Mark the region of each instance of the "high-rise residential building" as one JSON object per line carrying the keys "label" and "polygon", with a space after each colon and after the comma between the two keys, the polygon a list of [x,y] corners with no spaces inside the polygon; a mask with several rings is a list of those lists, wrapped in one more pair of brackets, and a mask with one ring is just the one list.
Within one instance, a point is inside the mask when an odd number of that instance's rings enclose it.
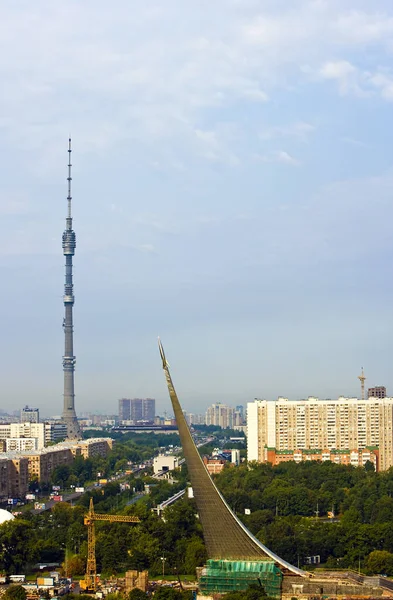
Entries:
{"label": "high-rise residential building", "polygon": [[119,400],[119,421],[129,421],[131,417],[131,400],[127,398],[123,398]]}
{"label": "high-rise residential building", "polygon": [[205,424],[206,418],[205,414],[200,414],[188,413],[185,411],[183,411],[186,421],[189,426],[194,425],[196,425]]}
{"label": "high-rise residential building", "polygon": [[20,422],[22,423],[26,422],[37,423],[39,422],[39,409],[37,408],[31,408],[26,405],[25,407],[21,409],[20,414]]}
{"label": "high-rise residential building", "polygon": [[219,426],[224,429],[227,428],[232,428],[234,424],[234,415],[235,409],[221,403],[215,403],[207,409],[206,416],[206,425],[212,425]]}
{"label": "high-rise residential building", "polygon": [[244,406],[242,405],[237,405],[235,409],[240,414],[241,418],[244,418]]}
{"label": "high-rise residential building", "polygon": [[131,421],[136,422],[141,421],[143,417],[143,408],[142,399],[137,398],[133,398],[132,400],[131,398],[130,419]]}
{"label": "high-rise residential building", "polygon": [[155,415],[155,399],[150,398],[146,398],[142,400],[142,419],[148,421],[154,421]]}
{"label": "high-rise residential building", "polygon": [[279,453],[283,452],[303,450],[328,451],[333,450],[352,451],[366,449],[379,449],[378,469],[382,471],[393,466],[393,398],[372,398],[365,400],[341,397],[336,400],[320,400],[312,397],[307,400],[291,401],[282,397],[275,401],[258,400],[248,403],[247,412],[247,434],[248,460],[267,461],[267,450],[274,450]]}
{"label": "high-rise residential building", "polygon": [[382,386],[377,386],[368,389],[368,398],[378,398],[383,399],[381,398],[386,398],[386,387]]}
{"label": "high-rise residential building", "polygon": [[145,399],[138,398],[128,399],[124,398],[119,400],[119,421],[131,421],[135,423],[142,421],[154,421],[155,415],[155,399],[149,398],[143,398]]}

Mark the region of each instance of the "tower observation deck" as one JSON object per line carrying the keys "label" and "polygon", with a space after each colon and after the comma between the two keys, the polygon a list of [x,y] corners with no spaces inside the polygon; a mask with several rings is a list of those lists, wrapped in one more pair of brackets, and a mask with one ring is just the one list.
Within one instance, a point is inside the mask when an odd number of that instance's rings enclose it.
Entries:
{"label": "tower observation deck", "polygon": [[65,257],[65,281],[63,301],[64,301],[65,313],[63,324],[65,336],[65,344],[63,360],[64,384],[64,399],[62,419],[67,425],[67,439],[76,439],[80,437],[80,430],[75,411],[74,376],[75,364],[76,361],[73,350],[73,307],[74,303],[73,286],[73,267],[72,258],[75,254],[76,240],[75,233],[72,228],[72,221],[71,204],[72,200],[71,189],[71,184],[72,180],[71,173],[71,139],[69,139],[68,154],[68,175],[67,180],[68,184],[67,207],[66,227],[63,233],[62,242],[63,253]]}

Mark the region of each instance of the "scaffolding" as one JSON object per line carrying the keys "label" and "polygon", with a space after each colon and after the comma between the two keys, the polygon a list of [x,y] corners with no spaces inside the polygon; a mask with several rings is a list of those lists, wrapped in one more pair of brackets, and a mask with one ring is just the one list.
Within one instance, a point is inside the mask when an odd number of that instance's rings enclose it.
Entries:
{"label": "scaffolding", "polygon": [[267,596],[274,598],[280,598],[281,594],[282,572],[274,561],[241,561],[219,560],[212,559],[207,561],[207,565],[201,571],[198,583],[200,594],[223,593],[233,591],[243,591],[253,584],[263,587]]}

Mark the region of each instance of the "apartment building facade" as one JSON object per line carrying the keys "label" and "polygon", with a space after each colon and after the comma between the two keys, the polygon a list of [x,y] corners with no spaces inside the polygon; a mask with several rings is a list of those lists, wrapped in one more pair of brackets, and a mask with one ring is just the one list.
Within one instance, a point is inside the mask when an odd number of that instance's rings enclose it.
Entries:
{"label": "apartment building facade", "polygon": [[10,456],[0,456],[0,499],[4,501],[10,498],[24,498],[24,497],[28,490],[29,477],[28,470],[28,460],[27,458],[10,453]]}
{"label": "apartment building facade", "polygon": [[20,410],[20,422],[22,423],[27,422],[38,423],[40,419],[39,418],[39,409],[37,408],[33,408],[26,406]]}
{"label": "apartment building facade", "polygon": [[142,421],[146,421],[153,422],[155,417],[155,399],[151,398],[136,398],[130,399],[124,398],[119,400],[119,421],[122,422],[127,421],[135,423]]}
{"label": "apartment building facade", "polygon": [[[75,442],[68,441],[40,449],[3,452],[0,456],[0,497],[15,497],[22,498],[26,494],[29,481],[37,481],[41,483],[49,482],[54,469],[62,465],[70,466],[76,457],[81,456],[86,459],[95,456],[106,457],[112,446],[113,441],[109,438],[94,438]],[[10,440],[2,440],[3,444]],[[21,438],[20,442],[26,441]]]}
{"label": "apartment building facade", "polygon": [[372,398],[365,400],[341,397],[336,400],[320,400],[311,396],[308,400],[291,401],[285,398],[280,398],[276,401],[257,400],[247,404],[247,431],[248,461],[266,462],[266,448],[279,452],[305,450],[327,451],[334,450],[354,451],[369,448],[378,448],[378,470],[386,470],[393,465],[393,398]]}
{"label": "apartment building facade", "polygon": [[72,449],[75,455],[80,455],[85,459],[96,456],[106,457],[108,453],[113,447],[113,440],[109,438],[90,438],[92,439],[79,441],[75,444],[73,444]]}
{"label": "apartment building facade", "polygon": [[377,386],[369,388],[368,389],[368,398],[385,398],[387,395],[386,391],[386,387],[382,386]]}
{"label": "apartment building facade", "polygon": [[119,420],[120,422],[125,421],[129,421],[131,418],[131,400],[128,398],[121,398],[123,399],[119,399]]}
{"label": "apartment building facade", "polygon": [[227,428],[233,428],[234,422],[234,414],[235,410],[233,408],[221,403],[215,403],[208,408],[206,412],[206,425],[213,425],[218,426],[224,429]]}
{"label": "apartment building facade", "polygon": [[39,449],[43,448],[51,443],[57,443],[66,438],[67,433],[66,424],[61,422],[53,423],[27,422],[18,423],[0,424],[0,440],[14,440],[9,442],[10,449],[7,445],[5,449],[21,451],[25,449],[33,449],[30,442],[20,442],[18,447],[16,440],[36,440],[35,449]]}

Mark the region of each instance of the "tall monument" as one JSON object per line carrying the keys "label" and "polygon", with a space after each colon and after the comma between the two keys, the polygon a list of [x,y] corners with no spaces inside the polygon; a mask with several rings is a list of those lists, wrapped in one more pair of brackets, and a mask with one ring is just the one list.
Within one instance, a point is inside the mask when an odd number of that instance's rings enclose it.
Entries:
{"label": "tall monument", "polygon": [[246,527],[228,505],[207,471],[189,430],[171,378],[168,365],[161,342],[159,340],[159,348],[168,389],[179,432],[180,439],[191,482],[205,541],[208,559],[236,561],[273,561],[286,571],[300,576],[307,577],[308,573],[282,559],[261,543]]}
{"label": "tall monument", "polygon": [[65,347],[63,359],[64,385],[64,401],[62,419],[67,425],[67,439],[73,439],[81,438],[80,430],[75,410],[74,377],[75,364],[76,360],[73,351],[73,311],[74,299],[73,290],[72,257],[74,256],[76,244],[76,237],[72,227],[71,200],[72,202],[71,189],[71,156],[72,150],[70,137],[68,151],[68,186],[66,227],[62,237],[62,241],[63,253],[65,257],[65,275],[64,298],[65,316],[63,321],[63,325],[65,336]]}

